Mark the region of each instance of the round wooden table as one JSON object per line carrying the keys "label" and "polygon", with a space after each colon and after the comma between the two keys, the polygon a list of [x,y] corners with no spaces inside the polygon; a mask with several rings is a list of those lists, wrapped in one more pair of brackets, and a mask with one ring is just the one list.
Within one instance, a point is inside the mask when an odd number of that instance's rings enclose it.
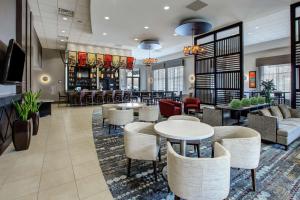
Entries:
{"label": "round wooden table", "polygon": [[204,123],[192,121],[182,120],[167,120],[169,121],[164,121],[156,124],[154,127],[155,131],[160,135],[169,139],[174,139],[179,140],[181,141],[180,146],[180,154],[184,156],[186,155],[186,142],[192,140],[200,140],[205,139],[211,137],[214,133],[214,128],[209,125]]}
{"label": "round wooden table", "polygon": [[120,104],[116,104],[116,107],[120,109],[126,110],[127,109],[136,109],[146,106],[144,103],[122,103]]}

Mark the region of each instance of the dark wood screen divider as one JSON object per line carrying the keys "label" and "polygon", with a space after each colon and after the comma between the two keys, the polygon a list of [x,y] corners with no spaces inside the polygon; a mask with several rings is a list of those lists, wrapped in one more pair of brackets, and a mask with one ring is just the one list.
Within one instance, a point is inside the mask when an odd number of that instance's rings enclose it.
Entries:
{"label": "dark wood screen divider", "polygon": [[194,43],[200,45],[205,49],[204,53],[195,56],[195,96],[199,98],[203,104],[215,105],[228,104],[233,98],[240,99],[243,97],[243,90],[244,86],[243,75],[243,23],[241,22],[198,36],[194,38]]}
{"label": "dark wood screen divider", "polygon": [[300,108],[300,56],[300,17],[299,13],[298,16],[296,10],[300,9],[300,2],[297,3],[293,4],[292,4],[290,10],[291,8],[291,13],[290,11],[291,17],[291,68],[291,106],[294,108]]}

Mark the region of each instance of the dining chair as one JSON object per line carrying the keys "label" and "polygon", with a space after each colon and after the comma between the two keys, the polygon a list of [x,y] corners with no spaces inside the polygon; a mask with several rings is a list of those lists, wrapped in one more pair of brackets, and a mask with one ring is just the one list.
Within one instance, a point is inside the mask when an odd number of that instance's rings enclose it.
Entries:
{"label": "dining chair", "polygon": [[252,187],[255,192],[256,188],[256,169],[259,165],[261,145],[261,137],[259,133],[253,129],[245,127],[237,126],[224,126],[220,127],[214,127],[214,132],[213,141],[221,143],[231,154],[231,167],[241,169],[247,169],[251,170],[252,183]]}
{"label": "dining chair", "polygon": [[161,161],[160,152],[160,136],[156,134],[154,128],[154,124],[145,122],[133,122],[135,123],[130,123],[125,126],[124,131],[125,129],[124,140],[125,154],[128,159],[127,176],[130,177],[131,173],[131,164],[132,160],[152,161],[155,180],[157,182],[157,160]]}
{"label": "dining chair", "polygon": [[139,121],[150,122],[157,122],[159,117],[159,110],[158,106],[146,106],[138,109],[140,110],[138,111],[139,115]]}
{"label": "dining chair", "polygon": [[102,105],[102,124],[104,128],[105,121],[108,120],[109,114],[109,110],[112,109],[116,109],[116,104],[106,104]]}
{"label": "dining chair", "polygon": [[222,145],[216,142],[214,145],[214,150],[215,154],[214,158],[191,158],[182,156],[176,153],[171,145],[168,141],[167,146],[167,156],[168,184],[171,190],[175,195],[175,199],[202,200],[219,200],[226,199],[229,193],[230,189],[230,155],[229,151],[225,149]]}
{"label": "dining chair", "polygon": [[109,135],[110,133],[112,125],[116,129],[117,126],[125,126],[125,125],[134,121],[134,116],[133,109],[124,110],[110,109],[108,111],[108,117],[109,131]]}

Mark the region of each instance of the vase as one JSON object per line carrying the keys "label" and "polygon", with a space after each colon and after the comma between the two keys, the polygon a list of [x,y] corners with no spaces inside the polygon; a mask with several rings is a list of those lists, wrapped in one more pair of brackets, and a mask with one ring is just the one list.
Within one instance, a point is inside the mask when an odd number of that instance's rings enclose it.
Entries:
{"label": "vase", "polygon": [[25,121],[18,120],[14,121],[13,126],[13,132],[12,137],[14,146],[16,151],[20,151],[29,149],[31,137],[32,131],[32,120],[30,119]]}
{"label": "vase", "polygon": [[37,135],[39,128],[39,121],[40,117],[39,112],[34,112],[33,114],[32,112],[30,116],[32,120],[32,126],[33,124],[32,129],[32,133],[33,135]]}

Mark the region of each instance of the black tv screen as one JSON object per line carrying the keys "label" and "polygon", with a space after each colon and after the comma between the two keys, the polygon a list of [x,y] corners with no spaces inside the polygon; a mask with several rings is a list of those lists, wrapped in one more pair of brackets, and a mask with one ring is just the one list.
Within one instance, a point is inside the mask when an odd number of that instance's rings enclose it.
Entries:
{"label": "black tv screen", "polygon": [[5,59],[4,65],[2,67],[0,72],[1,74],[0,81],[3,82],[22,82],[23,73],[24,69],[25,58],[26,56],[25,52],[21,47],[15,40],[11,39],[8,46],[6,54]]}

